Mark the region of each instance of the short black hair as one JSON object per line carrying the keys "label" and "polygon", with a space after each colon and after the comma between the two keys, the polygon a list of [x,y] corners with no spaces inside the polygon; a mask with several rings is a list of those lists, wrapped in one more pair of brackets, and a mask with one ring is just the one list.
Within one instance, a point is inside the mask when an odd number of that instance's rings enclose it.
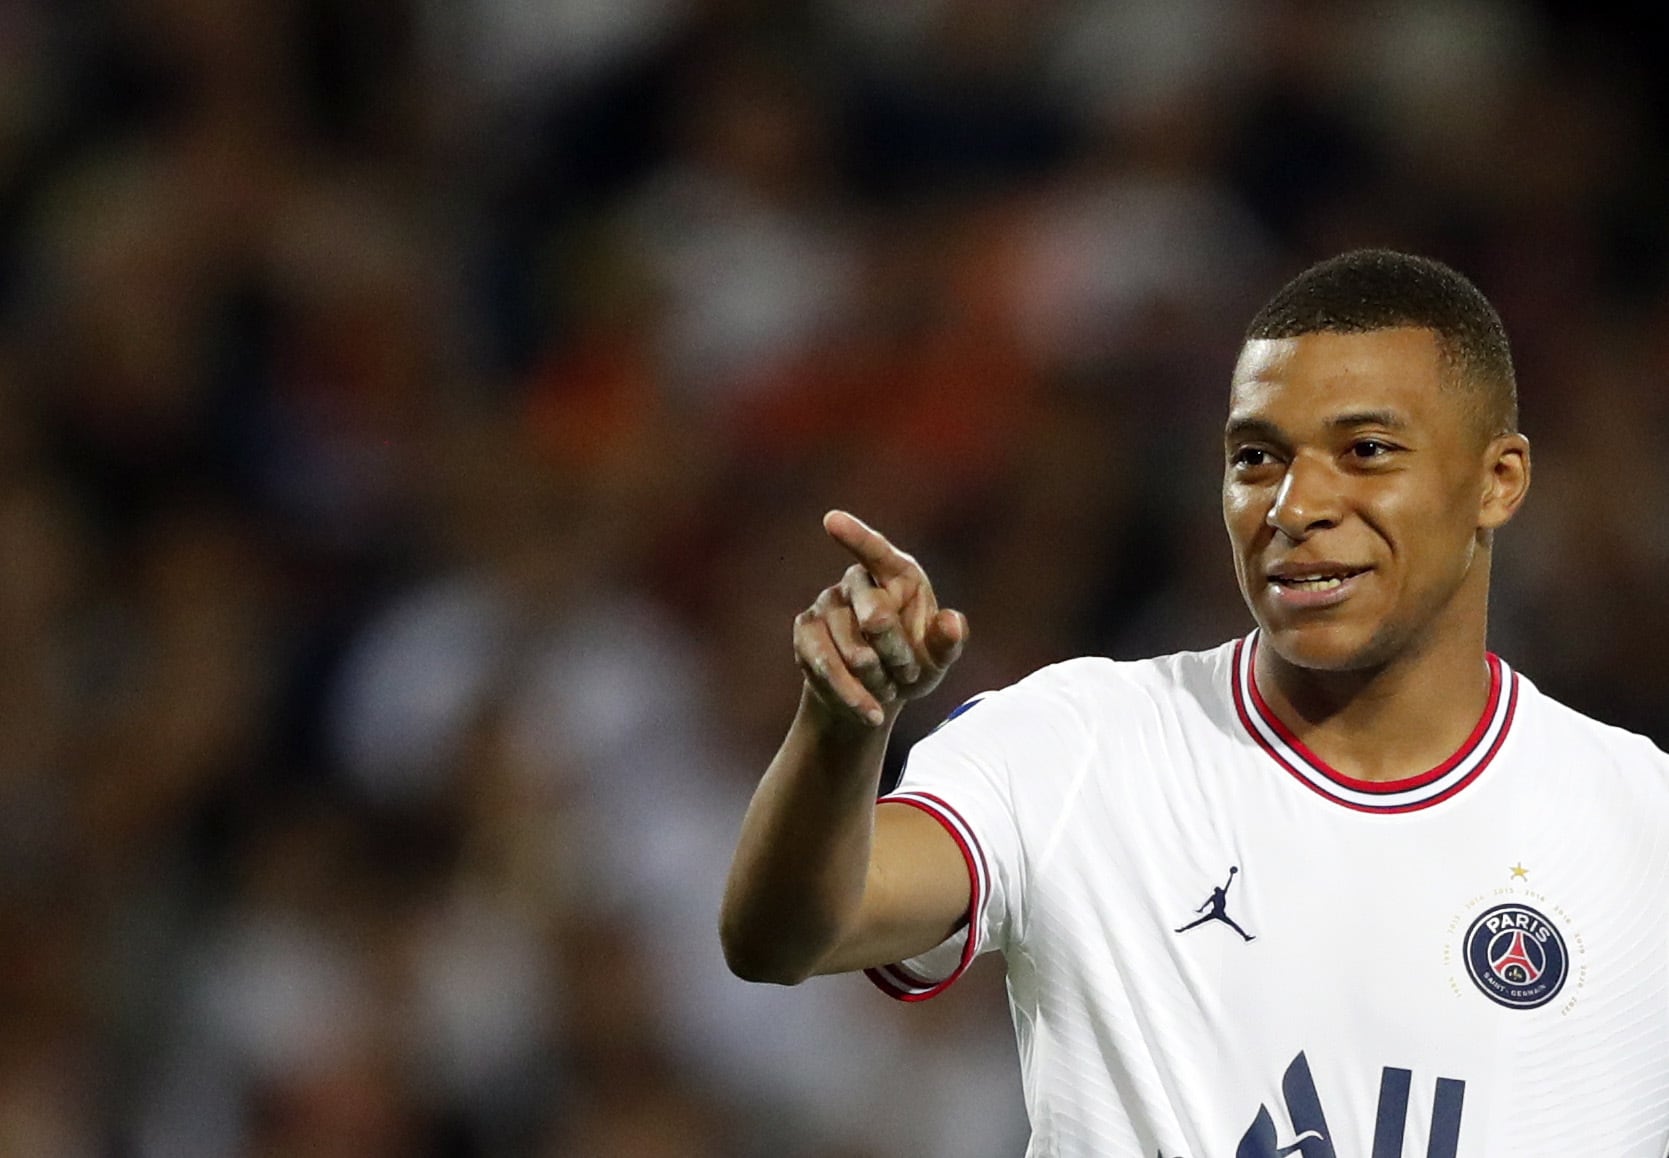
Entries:
{"label": "short black hair", "polygon": [[1369,248],[1350,251],[1311,266],[1281,288],[1254,316],[1247,329],[1246,340],[1290,338],[1317,332],[1356,333],[1403,327],[1425,328],[1435,332],[1441,354],[1452,372],[1453,383],[1469,393],[1487,436],[1516,431],[1518,422],[1516,382],[1507,335],[1498,313],[1473,283],[1453,268],[1433,259],[1390,250]]}

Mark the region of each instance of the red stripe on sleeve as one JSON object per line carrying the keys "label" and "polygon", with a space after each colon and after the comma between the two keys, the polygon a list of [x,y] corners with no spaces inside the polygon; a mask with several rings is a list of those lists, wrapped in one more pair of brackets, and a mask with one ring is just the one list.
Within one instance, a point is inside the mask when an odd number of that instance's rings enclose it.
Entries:
{"label": "red stripe on sleeve", "polygon": [[968,825],[952,807],[938,798],[923,794],[884,797],[879,803],[905,804],[924,812],[938,822],[952,838],[963,857],[969,880],[969,906],[962,923],[968,935],[959,963],[950,975],[937,982],[918,977],[898,962],[864,970],[865,975],[888,996],[907,1002],[924,1001],[944,991],[964,973],[974,958],[977,948],[977,931],[973,924],[978,920],[984,898],[981,883],[981,872],[985,859]]}

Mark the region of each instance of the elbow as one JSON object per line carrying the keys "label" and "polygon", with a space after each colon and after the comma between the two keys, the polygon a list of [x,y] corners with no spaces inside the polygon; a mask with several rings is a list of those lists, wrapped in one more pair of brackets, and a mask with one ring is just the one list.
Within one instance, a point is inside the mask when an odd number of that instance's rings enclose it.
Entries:
{"label": "elbow", "polygon": [[727,954],[726,959],[732,973],[742,980],[752,983],[785,986],[795,986],[808,979],[812,974],[810,970],[796,970],[766,959]]}
{"label": "elbow", "polygon": [[723,921],[720,928],[720,939],[726,965],[737,978],[753,983],[794,986],[808,979],[815,972],[814,963],[797,962],[769,939],[738,928],[731,921]]}

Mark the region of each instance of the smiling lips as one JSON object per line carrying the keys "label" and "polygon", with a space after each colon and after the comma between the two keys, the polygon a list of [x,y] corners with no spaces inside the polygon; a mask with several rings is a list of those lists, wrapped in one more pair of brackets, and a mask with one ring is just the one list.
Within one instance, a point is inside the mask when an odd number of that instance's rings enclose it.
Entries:
{"label": "smiling lips", "polygon": [[1358,579],[1372,569],[1328,562],[1311,564],[1286,563],[1271,569],[1267,574],[1269,585],[1279,603],[1292,608],[1312,608],[1330,606],[1347,599]]}

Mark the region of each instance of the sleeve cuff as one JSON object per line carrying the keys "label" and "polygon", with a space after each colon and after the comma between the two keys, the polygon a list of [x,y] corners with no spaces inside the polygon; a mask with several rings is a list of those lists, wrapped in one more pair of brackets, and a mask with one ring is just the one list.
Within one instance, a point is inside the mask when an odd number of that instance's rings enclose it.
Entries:
{"label": "sleeve cuff", "polygon": [[[877,803],[902,803],[925,812],[947,830],[963,856],[969,879],[969,905],[961,926],[946,941],[924,954],[906,961],[865,969],[865,975],[887,995],[905,1002],[924,1001],[945,990],[962,975],[980,950],[978,929],[988,890],[988,872],[983,853],[970,827],[954,809],[936,795],[907,790],[887,796]],[[949,965],[949,975],[938,976]]]}

